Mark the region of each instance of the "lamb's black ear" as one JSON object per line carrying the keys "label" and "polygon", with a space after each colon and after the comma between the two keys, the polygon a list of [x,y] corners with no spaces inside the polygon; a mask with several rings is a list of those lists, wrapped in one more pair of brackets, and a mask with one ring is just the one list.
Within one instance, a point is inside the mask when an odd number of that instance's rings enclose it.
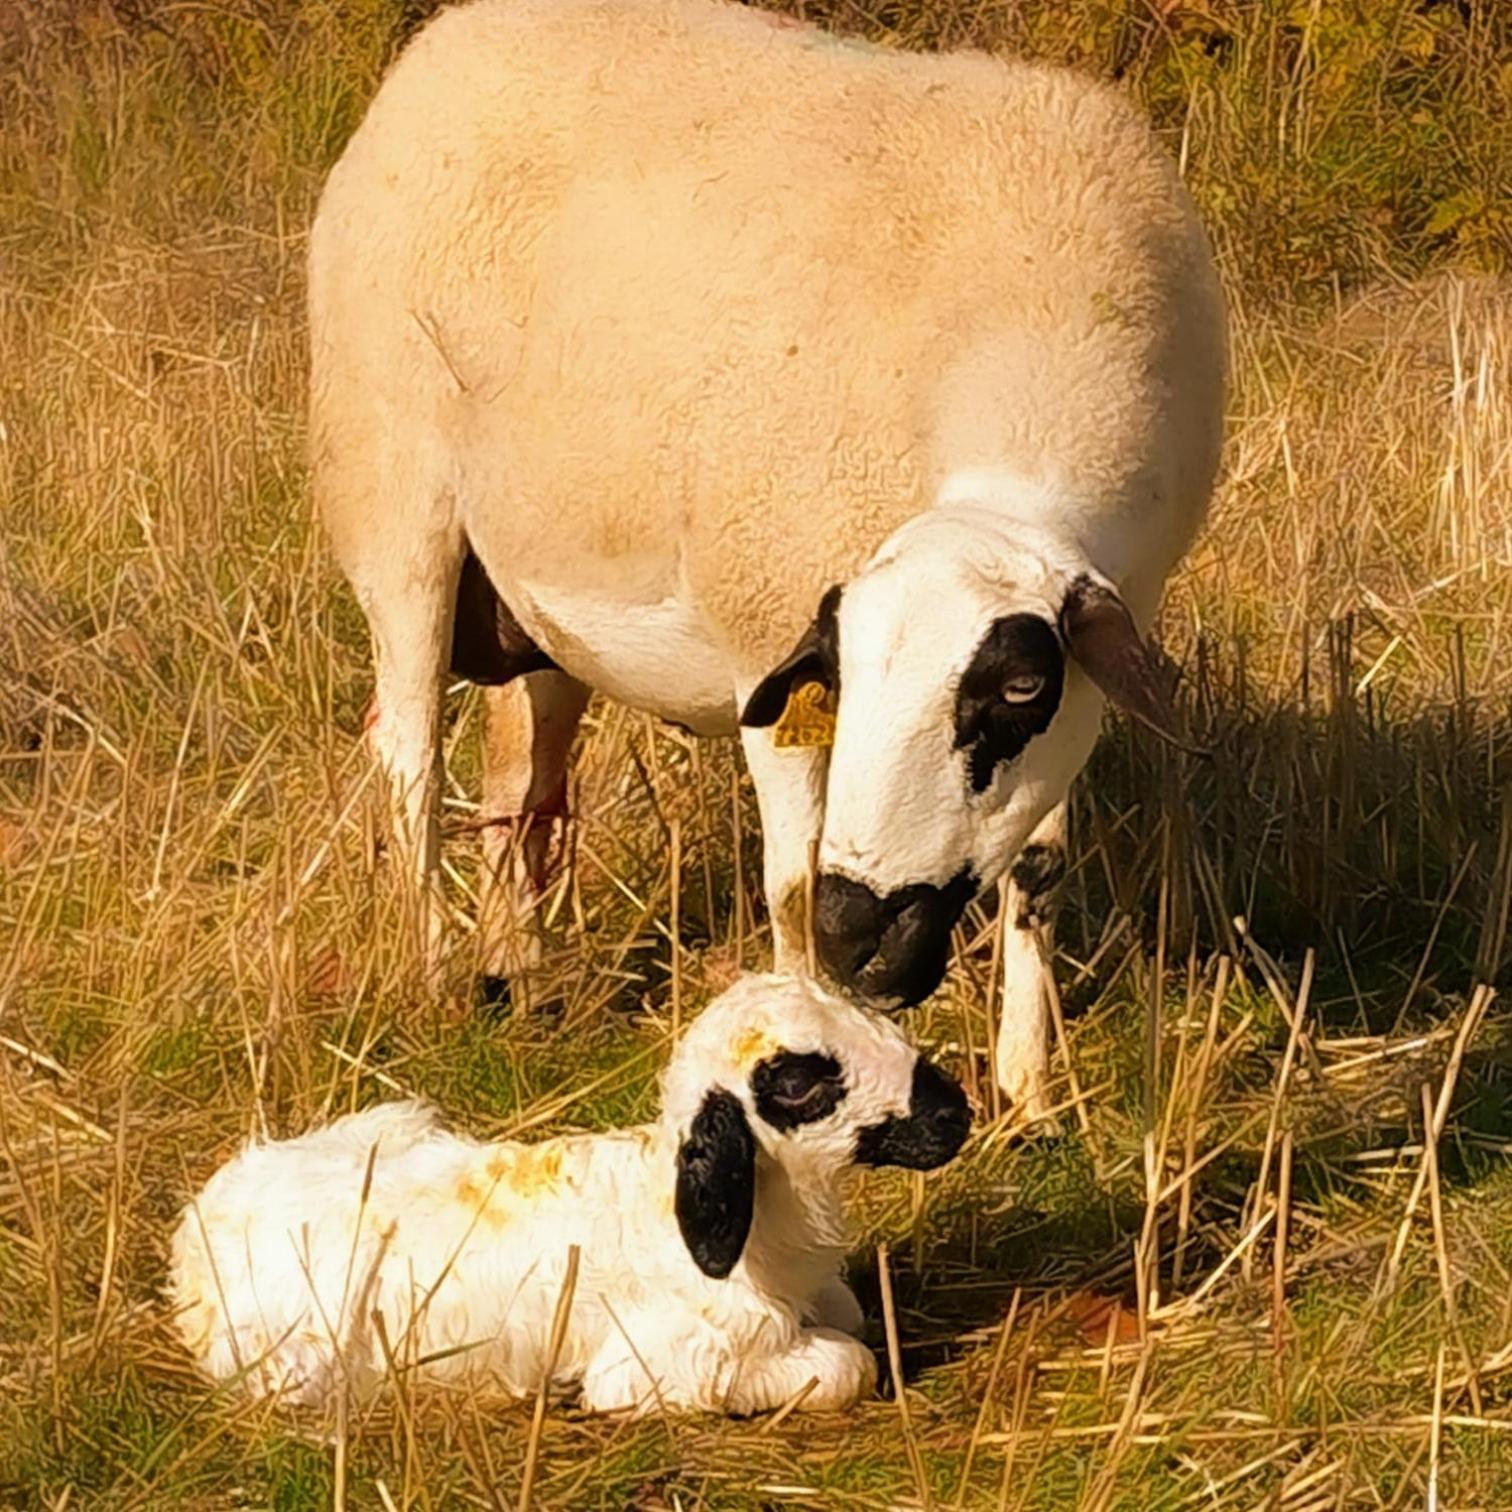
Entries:
{"label": "lamb's black ear", "polygon": [[1071,584],[1060,614],[1061,630],[1072,656],[1109,700],[1174,745],[1193,754],[1203,754],[1185,740],[1164,689],[1157,664],[1138,633],[1127,606],[1115,590],[1084,575]]}
{"label": "lamb's black ear", "polygon": [[755,1140],[740,1101],[726,1089],[710,1089],[677,1152],[675,1212],[681,1234],[695,1263],[704,1274],[717,1279],[727,1277],[740,1257],[752,1222],[755,1194]]}
{"label": "lamb's black ear", "polygon": [[740,717],[742,726],[764,728],[774,725],[782,715],[794,686],[807,682],[819,682],[832,693],[839,694],[839,681],[837,613],[842,587],[834,584],[822,597],[814,619],[786,658],[760,682],[748,698]]}

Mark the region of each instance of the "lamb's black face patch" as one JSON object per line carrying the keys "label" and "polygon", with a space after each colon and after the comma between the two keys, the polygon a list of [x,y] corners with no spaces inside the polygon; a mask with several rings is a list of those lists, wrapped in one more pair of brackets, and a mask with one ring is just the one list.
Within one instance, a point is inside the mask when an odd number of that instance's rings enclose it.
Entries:
{"label": "lamb's black face patch", "polygon": [[839,1062],[827,1054],[783,1051],[759,1063],[752,1072],[750,1082],[757,1112],[762,1119],[781,1133],[828,1117],[844,1099],[848,1091]]}
{"label": "lamb's black face patch", "polygon": [[909,1112],[901,1117],[894,1115],[859,1132],[854,1157],[857,1163],[872,1166],[897,1166],[917,1170],[932,1170],[944,1164],[957,1153],[969,1132],[971,1120],[970,1108],[961,1085],[931,1062],[920,1059],[915,1063]]}
{"label": "lamb's black face patch", "polygon": [[961,678],[956,695],[955,746],[966,751],[971,790],[980,794],[989,786],[998,765],[1019,757],[1030,739],[1047,728],[1059,705],[1064,682],[1064,657],[1056,631],[1048,621],[1034,614],[1020,613],[999,618],[988,630]]}

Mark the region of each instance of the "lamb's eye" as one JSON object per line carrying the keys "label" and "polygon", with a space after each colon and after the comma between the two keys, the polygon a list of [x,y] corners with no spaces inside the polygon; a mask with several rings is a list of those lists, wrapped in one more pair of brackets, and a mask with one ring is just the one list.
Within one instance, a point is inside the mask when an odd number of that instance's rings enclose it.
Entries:
{"label": "lamb's eye", "polygon": [[835,1058],[826,1054],[783,1051],[757,1065],[751,1074],[751,1086],[758,1114],[773,1127],[784,1132],[826,1117],[845,1099],[847,1089],[841,1066]]}
{"label": "lamb's eye", "polygon": [[1005,702],[1012,704],[1029,702],[1038,696],[1045,687],[1045,677],[1033,675],[1023,675],[1008,679],[1002,687],[1002,696]]}

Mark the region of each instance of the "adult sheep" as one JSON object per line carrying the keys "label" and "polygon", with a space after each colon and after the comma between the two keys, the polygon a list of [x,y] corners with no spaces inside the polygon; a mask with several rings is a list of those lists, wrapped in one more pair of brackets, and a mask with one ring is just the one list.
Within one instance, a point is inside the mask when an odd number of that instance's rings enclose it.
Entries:
{"label": "adult sheep", "polygon": [[[711,0],[480,0],[440,15],[399,58],[329,179],[310,240],[314,485],[330,541],[370,621],[377,667],[375,743],[423,876],[435,869],[439,703],[447,668],[486,686],[484,809],[492,967],[507,970],[563,804],[565,760],[591,689],[705,735],[739,732],[759,799],[777,965],[801,958],[809,842],[820,841],[814,929],[824,969],[857,997],[916,1003],[942,980],[951,930],[972,895],[1007,872],[1009,924],[997,1078],[1026,1117],[1044,1111],[1046,981],[1029,922],[1061,868],[1065,793],[1094,745],[1104,696],[1159,729],[1170,722],[1141,634],[1204,513],[1220,450],[1224,315],[1208,243],[1171,162],[1116,93],[1071,73],[973,55],[903,56]],[[795,689],[812,680],[838,697],[832,747],[778,745],[771,732]]]}

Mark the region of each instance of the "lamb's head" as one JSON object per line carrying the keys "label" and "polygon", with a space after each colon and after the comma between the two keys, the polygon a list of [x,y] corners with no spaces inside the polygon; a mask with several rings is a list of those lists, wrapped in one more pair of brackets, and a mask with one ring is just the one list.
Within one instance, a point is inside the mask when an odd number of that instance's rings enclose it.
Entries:
{"label": "lamb's head", "polygon": [[817,681],[837,700],[815,900],[815,942],[823,969],[847,992],[879,1006],[909,1006],[931,993],[945,972],[951,930],[974,894],[1000,876],[1090,754],[1100,718],[1099,693],[1167,735],[1173,726],[1151,658],[1118,591],[1080,555],[982,508],[955,506],[922,514],[894,533],[858,575],[822,596],[814,622],[790,656],[754,689],[741,716],[747,726],[773,725],[798,687]]}
{"label": "lamb's head", "polygon": [[754,1216],[760,1160],[766,1157],[806,1187],[831,1184],[853,1164],[929,1170],[950,1161],[965,1140],[971,1120],[961,1085],[915,1051],[893,1022],[839,999],[805,979],[776,975],[745,975],[706,1008],[684,1035],[663,1078],[663,1118],[678,1132],[675,1215],[693,1260],[707,1276],[726,1277],[740,1257]]}

